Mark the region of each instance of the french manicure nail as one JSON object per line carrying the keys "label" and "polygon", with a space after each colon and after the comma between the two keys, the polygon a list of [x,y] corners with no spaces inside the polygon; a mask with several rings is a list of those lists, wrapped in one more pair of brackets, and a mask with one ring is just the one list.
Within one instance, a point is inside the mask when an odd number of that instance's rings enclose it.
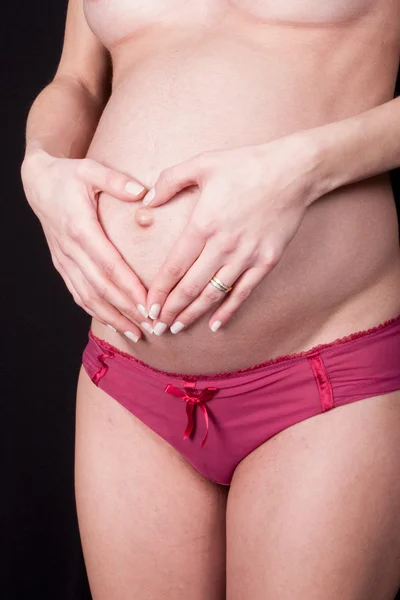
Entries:
{"label": "french manicure nail", "polygon": [[139,338],[138,336],[133,333],[129,331],[124,332],[124,334],[127,338],[134,342],[138,342]]}
{"label": "french manicure nail", "polygon": [[126,192],[133,196],[137,196],[143,192],[145,188],[140,184],[136,182],[131,181],[126,184],[125,189]]}
{"label": "french manicure nail", "polygon": [[112,325],[108,324],[107,323],[107,327],[109,327],[112,331],[116,333],[117,331]]}
{"label": "french manicure nail", "polygon": [[152,201],[155,196],[155,189],[154,187],[150,189],[144,197],[142,201],[143,205],[147,205]]}
{"label": "french manicure nail", "polygon": [[184,328],[184,324],[182,322],[176,321],[170,328],[171,333],[175,334],[179,332]]}
{"label": "french manicure nail", "polygon": [[151,325],[149,323],[145,322],[141,322],[141,324],[142,328],[150,334],[154,333],[153,332],[153,329]]}
{"label": "french manicure nail", "polygon": [[219,329],[222,324],[222,322],[217,320],[211,324],[210,329],[214,332],[215,332]]}
{"label": "french manicure nail", "polygon": [[159,336],[160,335],[166,330],[167,326],[168,325],[162,322],[158,322],[155,326],[153,330],[154,334]]}
{"label": "french manicure nail", "polygon": [[147,311],[145,307],[141,304],[137,304],[137,308],[142,315],[146,318],[149,316]]}
{"label": "french manicure nail", "polygon": [[154,304],[150,307],[149,316],[152,319],[157,319],[159,315],[161,309],[161,305],[159,304]]}

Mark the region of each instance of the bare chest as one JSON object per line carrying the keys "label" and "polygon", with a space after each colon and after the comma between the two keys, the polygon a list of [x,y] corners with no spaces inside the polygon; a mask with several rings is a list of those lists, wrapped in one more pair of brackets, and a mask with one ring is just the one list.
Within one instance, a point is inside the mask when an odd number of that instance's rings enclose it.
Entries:
{"label": "bare chest", "polygon": [[338,25],[360,19],[372,13],[376,14],[378,19],[399,16],[400,0],[227,0],[201,0],[197,2],[190,0],[84,0],[84,7],[87,20],[90,27],[106,46],[116,43],[120,40],[158,25],[168,27],[201,26],[205,28],[211,28],[233,14],[244,21],[263,23],[279,22],[297,25]]}

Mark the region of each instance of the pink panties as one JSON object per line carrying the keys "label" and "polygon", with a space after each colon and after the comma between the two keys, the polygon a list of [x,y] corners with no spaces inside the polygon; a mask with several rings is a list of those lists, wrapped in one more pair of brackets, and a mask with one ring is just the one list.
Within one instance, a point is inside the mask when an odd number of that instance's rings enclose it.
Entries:
{"label": "pink panties", "polygon": [[400,315],[368,330],[358,332],[300,353],[278,357],[248,368],[232,372],[208,375],[171,373],[155,369],[97,337],[89,330],[89,340],[82,357],[83,366],[94,384],[103,390],[170,444],[208,479],[223,485],[229,485],[236,467],[246,456],[273,436],[296,423],[339,406],[400,389]]}

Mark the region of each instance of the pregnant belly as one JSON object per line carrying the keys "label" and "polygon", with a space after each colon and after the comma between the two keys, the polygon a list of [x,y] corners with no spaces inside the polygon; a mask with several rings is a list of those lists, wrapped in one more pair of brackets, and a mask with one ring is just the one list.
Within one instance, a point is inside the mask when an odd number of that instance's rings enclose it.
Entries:
{"label": "pregnant belly", "polygon": [[[208,373],[242,368],[282,354],[297,352],[369,326],[400,312],[400,283],[396,212],[387,176],[382,176],[336,191],[313,204],[308,210],[301,226],[279,263],[258,287],[230,322],[213,334],[207,326],[212,310],[192,326],[176,335],[167,332],[160,337],[146,335],[135,345],[94,320],[92,327],[96,334],[155,367],[171,371]],[[281,61],[278,70],[276,57],[258,52],[251,47],[218,40],[203,46],[166,47],[163,52],[147,54],[137,65],[117,70],[118,78],[87,155],[112,167],[133,175],[149,187],[154,183],[161,170],[203,151],[265,142],[299,129],[311,127],[364,110],[365,94],[355,100],[350,91],[347,101],[333,105],[330,96],[337,90],[327,89],[318,79],[318,64],[308,62],[294,74],[292,66]],[[135,218],[141,204],[120,202],[105,194],[99,197],[99,218],[107,235],[147,288],[186,225],[198,196],[197,188],[191,187],[178,194],[167,205],[150,210],[154,221],[145,228]],[[309,90],[312,86],[317,93],[310,97]],[[312,53],[314,63],[318,53]]]}

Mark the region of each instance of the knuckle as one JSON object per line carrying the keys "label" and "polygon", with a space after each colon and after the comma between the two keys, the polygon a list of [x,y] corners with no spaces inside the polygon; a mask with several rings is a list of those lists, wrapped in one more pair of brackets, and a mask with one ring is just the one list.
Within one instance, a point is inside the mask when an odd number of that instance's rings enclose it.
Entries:
{"label": "knuckle", "polygon": [[190,284],[186,284],[182,287],[181,291],[181,295],[185,298],[190,299],[196,298],[200,293],[201,291],[201,287],[197,284],[194,283]]}
{"label": "knuckle", "polygon": [[113,275],[114,274],[116,265],[113,261],[104,260],[101,264],[101,268],[107,279],[112,279]]}
{"label": "knuckle", "polygon": [[169,276],[174,279],[181,279],[185,271],[183,267],[179,265],[175,264],[168,264],[166,267],[166,271]]}
{"label": "knuckle", "polygon": [[68,258],[72,258],[74,248],[74,244],[71,240],[71,238],[67,236],[68,237],[62,236],[58,241],[59,248],[61,252],[61,255]]}
{"label": "knuckle", "polygon": [[213,289],[207,289],[204,294],[207,301],[214,303],[218,302],[222,297],[222,293],[217,290]]}
{"label": "knuckle", "polygon": [[79,242],[84,238],[85,233],[81,223],[76,220],[71,220],[66,223],[65,227],[66,231],[68,237],[73,240]]}
{"label": "knuckle", "polygon": [[278,246],[270,242],[267,244],[261,245],[256,248],[256,261],[259,265],[267,267],[271,265],[275,265],[279,259],[279,251]]}
{"label": "knuckle", "polygon": [[87,308],[83,301],[82,300],[77,294],[77,293],[71,291],[71,293],[75,303],[83,309],[86,310]]}
{"label": "knuckle", "polygon": [[220,239],[219,246],[220,252],[224,254],[229,254],[233,252],[233,251],[237,249],[240,237],[239,233],[235,232],[230,232],[225,234],[223,238]]}
{"label": "knuckle", "polygon": [[275,266],[279,260],[278,253],[273,250],[270,249],[269,251],[261,253],[261,255],[259,255],[259,259],[258,261],[261,266],[265,268],[269,269]]}
{"label": "knuckle", "polygon": [[242,302],[243,301],[247,299],[250,295],[252,291],[253,290],[249,287],[244,287],[242,288],[237,290],[236,294],[235,294],[238,300]]}
{"label": "knuckle", "polygon": [[153,291],[154,295],[160,303],[168,296],[168,293],[165,288],[161,285],[155,284],[153,287]]}
{"label": "knuckle", "polygon": [[191,224],[192,230],[195,235],[203,239],[207,239],[214,235],[218,229],[219,224],[219,220],[213,217],[207,220],[203,219],[202,221],[196,221]]}
{"label": "knuckle", "polygon": [[100,286],[102,287],[98,287],[97,291],[97,295],[100,300],[104,302],[106,300],[107,296],[107,288],[104,286]]}
{"label": "knuckle", "polygon": [[86,288],[81,291],[80,297],[81,295],[81,299],[85,306],[89,307],[93,309],[96,299],[95,295],[93,291],[93,290]]}

